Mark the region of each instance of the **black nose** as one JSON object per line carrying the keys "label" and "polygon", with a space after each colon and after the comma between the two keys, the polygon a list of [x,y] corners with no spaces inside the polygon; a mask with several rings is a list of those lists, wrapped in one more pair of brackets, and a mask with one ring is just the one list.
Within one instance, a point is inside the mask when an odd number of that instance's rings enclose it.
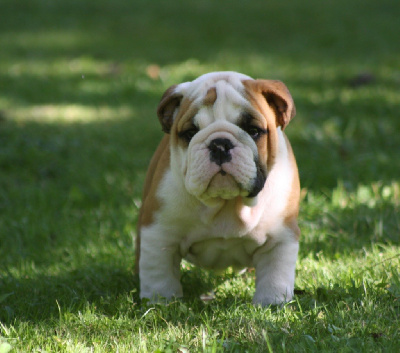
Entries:
{"label": "black nose", "polygon": [[212,140],[208,147],[210,151],[210,160],[220,166],[224,163],[231,161],[232,157],[230,151],[234,146],[230,140],[225,138],[218,138],[213,140]]}

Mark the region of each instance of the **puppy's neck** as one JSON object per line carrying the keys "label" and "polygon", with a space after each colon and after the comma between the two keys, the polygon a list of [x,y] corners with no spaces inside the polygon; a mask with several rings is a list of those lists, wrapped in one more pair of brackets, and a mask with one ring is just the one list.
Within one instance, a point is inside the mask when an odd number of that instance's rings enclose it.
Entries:
{"label": "puppy's neck", "polygon": [[225,200],[221,198],[217,198],[210,200],[205,204],[204,203],[201,211],[200,218],[202,222],[208,225],[213,224],[221,218],[233,221],[242,227],[246,225],[250,220],[254,220],[255,213],[258,213],[257,198],[251,200],[240,197],[229,200]]}

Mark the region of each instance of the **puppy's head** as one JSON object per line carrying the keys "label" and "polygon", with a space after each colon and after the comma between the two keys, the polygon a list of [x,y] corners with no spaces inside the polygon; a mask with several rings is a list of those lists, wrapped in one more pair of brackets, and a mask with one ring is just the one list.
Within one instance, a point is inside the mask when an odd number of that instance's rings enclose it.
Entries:
{"label": "puppy's head", "polygon": [[277,129],[284,129],[295,114],[295,107],[291,96],[285,85],[279,81],[261,80],[254,80],[247,76],[231,72],[218,72],[204,75],[195,80],[170,87],[164,94],[158,107],[158,114],[163,130],[171,135],[171,169],[184,183],[186,190],[205,204],[212,204],[217,200],[241,197],[251,205],[258,194],[263,188],[269,171],[273,166],[277,150]]}

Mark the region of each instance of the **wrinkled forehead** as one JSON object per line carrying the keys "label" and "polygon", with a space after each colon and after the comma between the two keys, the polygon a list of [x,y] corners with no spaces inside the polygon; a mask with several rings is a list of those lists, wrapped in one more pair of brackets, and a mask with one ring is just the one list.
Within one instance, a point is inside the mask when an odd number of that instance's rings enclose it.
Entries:
{"label": "wrinkled forehead", "polygon": [[194,122],[202,127],[210,124],[215,121],[223,120],[236,123],[243,111],[251,108],[249,101],[246,98],[246,91],[242,81],[252,78],[241,74],[227,75],[217,73],[212,75],[204,75],[192,82],[181,84],[180,90],[187,99],[191,101],[192,108],[196,111]]}
{"label": "wrinkled forehead", "polygon": [[243,89],[242,81],[251,79],[250,77],[239,73],[233,72],[213,72],[201,76],[191,82],[183,83],[179,85],[179,90],[187,96],[188,98],[193,99],[200,97],[204,97],[209,89],[216,86],[217,83],[223,84],[228,87],[228,85],[237,90]]}

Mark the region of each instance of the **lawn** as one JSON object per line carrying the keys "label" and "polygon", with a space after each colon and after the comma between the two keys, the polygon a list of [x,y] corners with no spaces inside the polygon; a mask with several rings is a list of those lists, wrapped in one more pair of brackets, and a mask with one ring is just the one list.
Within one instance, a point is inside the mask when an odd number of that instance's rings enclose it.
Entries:
{"label": "lawn", "polygon": [[[1,0],[0,5],[0,353],[29,352],[400,352],[400,121],[399,117],[400,99],[400,2],[393,0],[228,1],[62,0]],[[294,300],[283,307],[253,308],[254,272],[214,274],[184,263],[182,267],[185,298],[164,306],[147,304],[139,299],[138,280],[134,275],[136,223],[147,164],[162,134],[155,112],[162,93],[169,86],[215,70],[234,70],[259,78],[281,79],[290,88],[298,113],[286,130],[298,160],[303,196],[299,220],[302,233]],[[200,300],[199,295],[214,290],[216,299],[207,302]]]}

